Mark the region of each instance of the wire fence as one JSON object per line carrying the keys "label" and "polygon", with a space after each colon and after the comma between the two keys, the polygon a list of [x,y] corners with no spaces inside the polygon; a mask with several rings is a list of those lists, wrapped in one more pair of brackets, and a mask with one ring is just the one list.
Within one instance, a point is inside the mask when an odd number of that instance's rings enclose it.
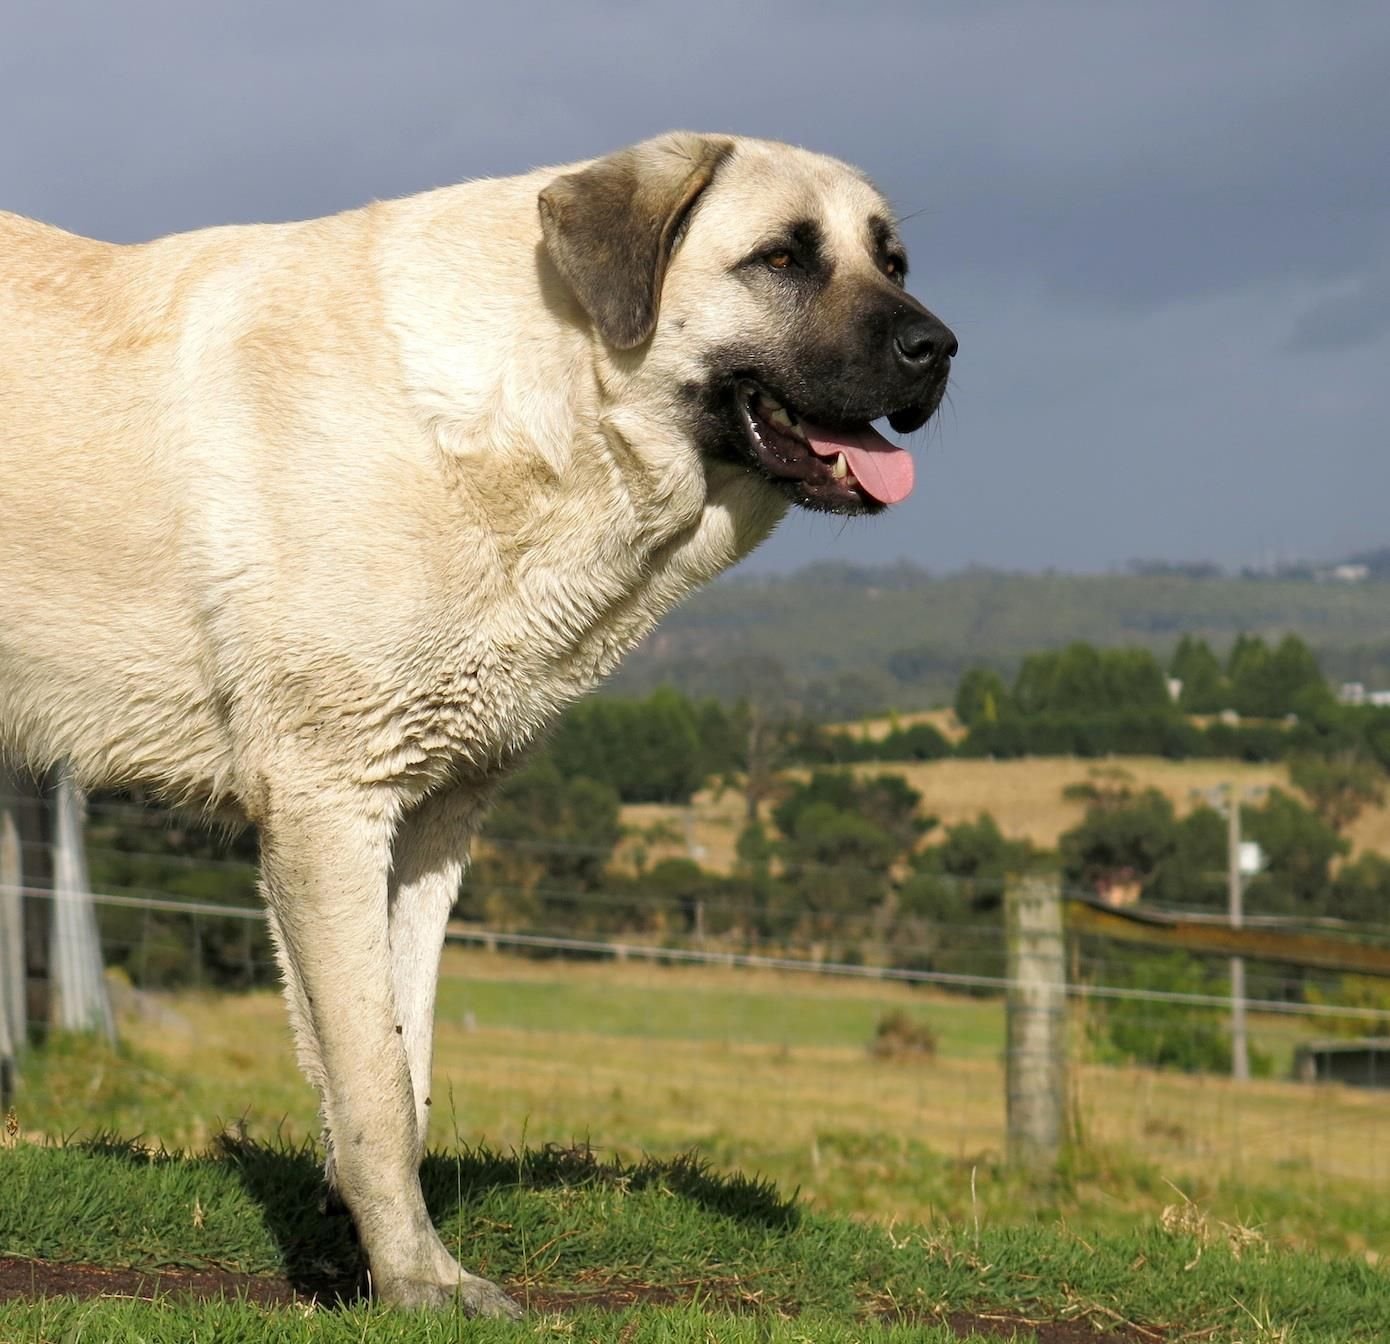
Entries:
{"label": "wire fence", "polygon": [[[961,1164],[1006,1153],[1007,996],[1022,987],[1006,973],[1004,925],[997,919],[953,923],[946,942],[928,920],[893,938],[876,934],[873,918],[825,922],[821,937],[797,943],[794,928],[756,928],[752,903],[708,933],[685,895],[541,887],[526,928],[457,919],[450,927],[439,992],[437,1078],[456,1135],[502,1143],[584,1140],[624,1150],[700,1146],[716,1158],[770,1169],[814,1190],[927,1153]],[[1070,1133],[1086,1143],[1136,1154],[1165,1172],[1226,1171],[1312,1189],[1328,1181],[1379,1190],[1390,1180],[1390,1090],[1335,1081],[1390,1084],[1390,1001],[1354,979],[1252,962],[1246,979],[1254,1080],[1231,1081],[1225,959],[1168,960],[1095,937],[1069,939],[1063,979],[1067,1080]],[[116,976],[120,1029],[150,1067],[195,1095],[205,1112],[169,1138],[184,1142],[228,1116],[248,1114],[267,1131],[315,1132],[315,1099],[296,1077],[262,910],[254,900],[255,864],[240,856],[149,853],[110,846],[100,830],[109,805],[95,805],[87,852],[93,870],[125,875],[93,894],[103,957]],[[574,918],[638,908],[642,931],[577,932]],[[246,899],[199,900],[189,894],[205,882],[225,894],[227,876]],[[48,887],[25,886],[26,899],[52,899]]]}

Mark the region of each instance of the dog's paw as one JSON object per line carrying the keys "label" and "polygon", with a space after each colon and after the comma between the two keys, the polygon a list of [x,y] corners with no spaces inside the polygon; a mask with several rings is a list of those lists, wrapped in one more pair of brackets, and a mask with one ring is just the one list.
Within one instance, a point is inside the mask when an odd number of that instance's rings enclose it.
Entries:
{"label": "dog's paw", "polygon": [[467,1315],[511,1319],[519,1319],[523,1314],[523,1308],[496,1285],[485,1279],[464,1273],[456,1291]]}
{"label": "dog's paw", "polygon": [[519,1319],[523,1313],[522,1308],[498,1286],[487,1280],[460,1270],[454,1282],[408,1278],[394,1278],[375,1281],[373,1287],[375,1298],[384,1304],[405,1309],[445,1309],[458,1305],[469,1316]]}

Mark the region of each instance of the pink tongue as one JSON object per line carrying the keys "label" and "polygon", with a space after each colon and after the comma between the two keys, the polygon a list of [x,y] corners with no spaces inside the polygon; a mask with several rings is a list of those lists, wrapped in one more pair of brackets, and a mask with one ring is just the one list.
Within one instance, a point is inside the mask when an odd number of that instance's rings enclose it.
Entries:
{"label": "pink tongue", "polygon": [[882,504],[889,505],[899,503],[911,493],[914,483],[914,461],[907,451],[893,444],[870,426],[860,431],[837,431],[803,421],[800,427],[814,451],[823,458],[831,458],[843,451],[850,470],[866,493]]}

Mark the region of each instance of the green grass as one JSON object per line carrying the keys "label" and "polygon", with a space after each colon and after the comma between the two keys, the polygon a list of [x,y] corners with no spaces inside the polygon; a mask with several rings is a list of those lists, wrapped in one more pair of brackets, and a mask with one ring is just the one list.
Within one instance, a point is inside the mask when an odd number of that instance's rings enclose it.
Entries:
{"label": "green grass", "polygon": [[739,1319],[708,1312],[695,1305],[650,1312],[636,1311],[615,1315],[597,1311],[546,1317],[518,1326],[492,1321],[461,1321],[449,1315],[421,1317],[368,1307],[303,1315],[290,1311],[265,1312],[239,1303],[209,1303],[191,1309],[171,1303],[122,1302],[98,1305],[55,1301],[32,1307],[0,1309],[0,1329],[8,1329],[7,1344],[179,1344],[207,1340],[222,1344],[413,1344],[495,1344],[525,1340],[540,1344],[614,1340],[622,1344],[810,1344],[980,1344],[997,1344],[998,1336],[958,1335],[947,1326],[880,1326],[812,1316],[793,1319]]}
{"label": "green grass", "polygon": [[[506,1148],[532,1141],[587,1142],[630,1159],[697,1148],[719,1164],[765,1173],[818,1212],[940,1225],[972,1218],[1016,1225],[1063,1219],[1083,1236],[1119,1234],[1155,1219],[1184,1192],[1220,1220],[1254,1224],[1278,1246],[1390,1261],[1390,1200],[1385,1199],[1390,1116],[1372,1093],[1278,1082],[1234,1086],[1227,1080],[1082,1064],[1073,1074],[1083,1145],[1055,1183],[1024,1183],[999,1160],[1005,1140],[999,1004],[862,982],[839,983],[769,972],[549,962],[451,950],[446,957],[434,1082],[436,1139],[451,1135]],[[124,1044],[113,1052],[91,1038],[58,1038],[26,1058],[17,1115],[24,1136],[53,1139],[115,1131],[191,1151],[206,1150],[226,1124],[243,1118],[252,1133],[301,1140],[318,1134],[315,1096],[294,1065],[283,1005],[275,994],[151,996],[122,1020]],[[902,1007],[937,1030],[941,1051],[932,1061],[875,1061],[863,1050],[881,1010]]]}
{"label": "green grass", "polygon": [[[441,985],[438,1010],[440,1021],[460,1020],[471,1011],[477,1023],[536,1031],[570,1031],[580,1022],[586,1032],[624,1037],[722,1041],[793,1047],[808,1046],[861,1047],[871,1040],[881,1015],[905,1007],[905,995],[849,998],[841,994],[744,992],[694,981],[682,985],[678,969],[669,975],[670,986],[616,984],[612,982],[515,979],[480,980],[446,979]],[[997,1056],[1004,1047],[1003,1011],[1001,1002],[961,999],[946,1009],[924,998],[915,1014],[931,1024],[942,1052],[961,1059]]]}
{"label": "green grass", "polygon": [[[803,1210],[766,1183],[712,1171],[693,1158],[623,1165],[574,1150],[544,1149],[518,1155],[472,1150],[430,1156],[423,1175],[427,1198],[442,1235],[467,1265],[546,1305],[620,1288],[651,1300],[619,1315],[590,1311],[561,1320],[545,1309],[519,1324],[468,1325],[443,1317],[396,1316],[371,1307],[258,1309],[238,1304],[44,1303],[0,1306],[0,1338],[6,1341],[321,1340],[565,1339],[639,1341],[948,1340],[954,1335],[924,1328],[956,1310],[1038,1319],[1085,1319],[1104,1326],[1131,1321],[1213,1341],[1291,1338],[1299,1344],[1344,1344],[1390,1338],[1390,1276],[1359,1261],[1277,1250],[1190,1210],[1186,1216],[1101,1238],[1085,1238],[1061,1224],[999,1225],[989,1219],[916,1230],[853,1222]],[[215,1156],[182,1159],[113,1141],[65,1147],[22,1145],[0,1152],[0,1254],[130,1266],[207,1266],[314,1282],[351,1276],[357,1259],[344,1222],[319,1218],[317,1157],[308,1147],[232,1142]]]}

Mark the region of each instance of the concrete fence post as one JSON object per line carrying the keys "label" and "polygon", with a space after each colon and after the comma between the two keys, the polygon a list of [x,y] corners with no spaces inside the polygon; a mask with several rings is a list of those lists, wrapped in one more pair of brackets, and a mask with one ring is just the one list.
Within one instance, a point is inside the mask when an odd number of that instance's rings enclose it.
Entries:
{"label": "concrete fence post", "polygon": [[20,824],[17,810],[19,797],[15,777],[8,769],[0,766],[0,1111],[8,1110],[14,1099],[19,1055],[27,1037],[26,980],[23,930],[23,869]]}
{"label": "concrete fence post", "polygon": [[52,804],[54,809],[52,958],[56,1003],[55,1024],[67,1031],[98,1032],[114,1043],[116,1036],[114,1018],[104,972],[97,922],[88,879],[84,839],[85,802],[70,770],[64,766],[57,769]]}
{"label": "concrete fence post", "polygon": [[1067,1018],[1065,958],[1060,881],[1056,876],[1030,876],[1011,879],[1005,893],[1008,986],[1006,1064],[1008,1154],[1010,1161],[1033,1168],[1051,1165],[1059,1158],[1066,1131],[1066,1048]]}

